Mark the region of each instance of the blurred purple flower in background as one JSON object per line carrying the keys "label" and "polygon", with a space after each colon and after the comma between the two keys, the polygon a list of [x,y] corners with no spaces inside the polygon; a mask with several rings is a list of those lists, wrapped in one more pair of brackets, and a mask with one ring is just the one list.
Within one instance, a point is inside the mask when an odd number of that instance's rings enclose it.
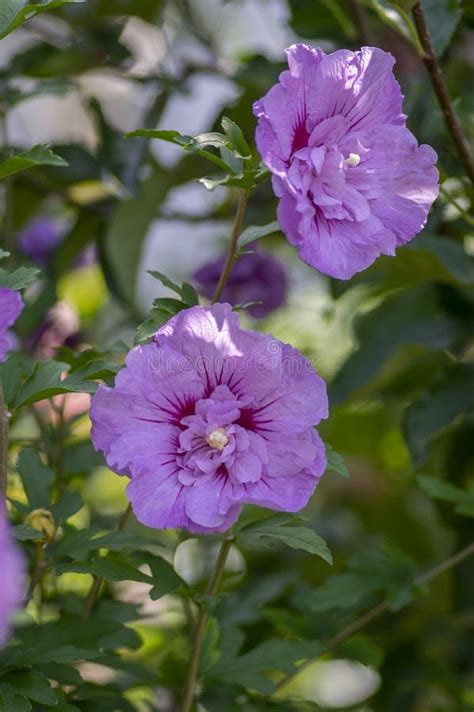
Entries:
{"label": "blurred purple flower in background", "polygon": [[13,325],[22,311],[24,305],[21,295],[17,292],[8,288],[0,288],[0,362],[4,361],[8,352],[12,346],[13,342],[12,338],[8,331]]}
{"label": "blurred purple flower in background", "polygon": [[19,232],[17,237],[20,249],[25,255],[29,257],[38,265],[45,266],[48,262],[51,255],[61,243],[64,238],[64,232],[56,219],[46,216],[39,216],[32,219],[23,230]]}
{"label": "blurred purple flower in background", "polygon": [[182,311],[157,332],[154,342],[133,349],[128,356],[125,368],[118,374],[114,388],[101,386],[91,401],[92,439],[96,448],[103,451],[110,468],[131,478],[127,493],[137,517],[143,524],[158,528],[185,528],[194,532],[210,533],[227,530],[238,517],[243,504],[249,503],[281,511],[298,511],[306,505],[326,467],[325,448],[314,427],[329,414],[325,384],[308,360],[296,350],[269,335],[241,329],[237,315],[228,304],[216,304],[210,307],[193,307]]}
{"label": "blurred purple flower in background", "polygon": [[[240,257],[233,268],[222,296],[222,302],[229,302],[232,306],[254,302],[262,302],[248,306],[247,310],[253,318],[260,319],[280,307],[285,301],[287,289],[287,278],[283,265],[269,253],[255,249],[250,244],[249,249],[254,249],[252,253],[245,254]],[[194,273],[193,280],[206,298],[211,299],[225,263],[225,256],[205,264]]]}
{"label": "blurred purple flower in background", "polygon": [[429,209],[438,194],[438,173],[434,165],[437,159],[436,153],[427,145],[418,146],[416,139],[406,127],[399,84],[393,74],[394,58],[378,48],[365,47],[357,52],[340,50],[327,55],[321,50],[297,43],[287,50],[289,68],[263,98],[255,103],[254,112],[258,119],[256,142],[264,162],[273,174],[273,189],[279,198],[278,221],[289,242],[297,248],[301,259],[322,272],[340,279],[347,279],[371,265],[380,254],[394,255],[396,248],[412,239],[425,225]]}
{"label": "blurred purple flower in background", "polygon": [[1,574],[0,597],[0,648],[4,644],[8,635],[12,616],[21,603],[23,591],[24,573],[24,562],[20,551],[11,537],[3,504],[0,504],[0,544],[1,562],[2,570]]}

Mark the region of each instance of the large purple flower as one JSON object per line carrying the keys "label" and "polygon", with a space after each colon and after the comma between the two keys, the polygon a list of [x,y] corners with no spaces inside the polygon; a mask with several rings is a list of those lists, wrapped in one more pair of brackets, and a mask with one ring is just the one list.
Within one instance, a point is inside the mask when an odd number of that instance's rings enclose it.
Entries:
{"label": "large purple flower", "polygon": [[305,262],[331,276],[346,279],[369,266],[381,254],[393,255],[396,248],[412,239],[424,227],[429,209],[438,194],[438,172],[434,166],[437,156],[431,147],[419,144],[406,126],[400,88],[393,74],[394,57],[377,48],[365,47],[357,52],[342,50],[327,55],[321,50],[297,43],[287,50],[289,69],[281,74],[279,81],[253,108],[258,120],[256,142],[263,160],[272,173],[275,193],[279,197],[278,220],[281,228]]}
{"label": "large purple flower", "polygon": [[10,627],[12,615],[19,606],[21,602],[24,577],[24,563],[23,558],[17,546],[11,537],[6,519],[6,515],[3,505],[0,505],[0,547],[2,570],[1,576],[0,597],[0,648],[5,643]]}
{"label": "large purple flower", "polygon": [[[260,302],[250,305],[247,310],[256,319],[262,318],[281,306],[285,301],[287,286],[286,274],[282,264],[271,255],[250,246],[253,251],[240,257],[232,270],[222,296],[222,300],[233,305]],[[224,266],[225,258],[223,257],[203,265],[194,273],[193,278],[206,297],[211,299]]]}
{"label": "large purple flower", "polygon": [[308,361],[298,351],[268,335],[241,329],[237,316],[226,303],[207,307],[191,307],[174,317],[156,334],[154,342],[132,349],[113,389],[102,386],[92,400],[91,417],[93,424],[92,437],[95,447],[104,451],[108,465],[114,470],[131,477],[127,492],[136,515],[143,524],[158,528],[185,528],[195,532],[225,531],[237,518],[243,504],[250,503],[281,511],[298,511],[306,505],[326,465],[324,447],[313,426],[329,414],[325,384]]}
{"label": "large purple flower", "polygon": [[11,338],[8,332],[9,328],[13,325],[21,312],[23,308],[23,301],[19,293],[8,288],[0,288],[0,362],[5,360],[7,353],[10,349],[12,344]]}

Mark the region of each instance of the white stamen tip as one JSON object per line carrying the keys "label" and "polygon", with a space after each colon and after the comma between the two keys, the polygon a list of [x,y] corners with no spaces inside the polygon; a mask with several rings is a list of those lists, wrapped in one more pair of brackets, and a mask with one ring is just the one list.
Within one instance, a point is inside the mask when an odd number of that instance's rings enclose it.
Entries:
{"label": "white stamen tip", "polygon": [[209,434],[206,438],[207,443],[213,448],[221,451],[225,448],[229,441],[229,439],[224,428],[218,428]]}
{"label": "white stamen tip", "polygon": [[349,156],[344,160],[344,164],[348,166],[355,167],[359,165],[361,158],[360,160],[360,155],[355,153],[349,153]]}

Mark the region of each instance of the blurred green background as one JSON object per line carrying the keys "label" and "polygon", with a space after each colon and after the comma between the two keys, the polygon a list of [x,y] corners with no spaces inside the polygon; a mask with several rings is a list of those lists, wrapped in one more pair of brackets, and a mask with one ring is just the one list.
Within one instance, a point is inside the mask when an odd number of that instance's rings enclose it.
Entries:
{"label": "blurred green background", "polygon": [[[443,189],[422,235],[392,258],[381,258],[372,268],[348,282],[334,282],[303,265],[280,233],[260,242],[284,263],[290,285],[285,306],[258,322],[243,314],[247,326],[268,331],[306,353],[329,383],[331,414],[321,435],[344,457],[351,478],[327,472],[305,514],[334,551],[334,571],[321,560],[286,550],[232,552],[227,591],[217,616],[224,626],[239,626],[245,635],[244,653],[270,637],[316,640],[330,636],[390,590],[390,577],[397,566],[421,572],[472,541],[474,504],[474,221],[471,190],[447,133],[427,75],[411,41],[404,16],[393,3],[374,0],[88,0],[38,15],[0,41],[0,70],[4,145],[18,149],[49,142],[70,166],[38,168],[14,177],[6,189],[11,208],[2,234],[17,263],[29,262],[21,250],[21,235],[32,219],[45,216],[57,226],[62,240],[43,266],[42,279],[30,289],[18,331],[23,347],[43,359],[68,342],[114,350],[119,364],[155,297],[172,295],[146,272],[157,269],[176,281],[190,280],[195,269],[225,250],[236,198],[225,186],[210,192],[195,180],[210,171],[203,159],[161,142],[123,137],[137,127],[172,129],[191,135],[218,129],[222,113],[236,121],[252,143],[255,125],[251,103],[267,91],[284,67],[284,48],[298,39],[330,50],[374,44],[394,54],[410,130],[437,150]],[[435,581],[404,609],[386,615],[305,672],[270,703],[242,691],[239,685],[211,679],[198,708],[204,712],[335,709],[381,712],[468,712],[474,708],[474,569],[469,561]],[[142,643],[124,658],[158,674],[160,682],[149,682],[130,667],[118,686],[134,709],[173,711],[173,692],[180,686],[187,657],[186,612],[173,594],[147,604],[145,583],[112,584],[105,595],[138,605],[143,616],[132,624]],[[86,504],[73,518],[74,525],[110,528],[125,506],[124,482],[106,469],[88,442],[87,395],[73,395],[56,404],[67,423],[69,446],[64,463],[65,483],[83,496]],[[474,4],[452,0],[424,0],[423,5],[456,107],[470,140],[474,135]],[[179,544],[178,533],[155,534],[184,579],[203,587],[216,543],[193,540]],[[45,405],[14,420],[11,442],[41,436],[50,455],[55,446],[54,414]],[[59,595],[85,593],[91,576],[69,573],[45,583],[43,616],[54,618]],[[245,223],[261,225],[275,220],[276,201],[268,181],[252,195]],[[112,691],[116,670],[87,662],[81,670],[85,678]],[[115,701],[79,702],[81,711],[115,710]],[[24,498],[19,479],[12,473],[12,497]],[[347,577],[328,589],[327,577],[343,571]],[[367,558],[349,571],[347,562],[362,552]],[[343,601],[359,585],[361,593]],[[284,699],[291,693],[304,701]]]}

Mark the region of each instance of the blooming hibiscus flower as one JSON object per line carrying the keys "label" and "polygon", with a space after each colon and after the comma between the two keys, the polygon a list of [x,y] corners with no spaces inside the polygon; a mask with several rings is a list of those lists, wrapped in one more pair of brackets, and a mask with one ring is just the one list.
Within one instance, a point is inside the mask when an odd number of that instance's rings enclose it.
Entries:
{"label": "blooming hibiscus flower", "polygon": [[0,647],[4,644],[9,632],[12,615],[20,604],[22,597],[22,593],[24,574],[24,562],[20,552],[16,545],[11,538],[6,519],[5,511],[3,505],[0,505],[0,547],[2,568],[0,592]]}
{"label": "blooming hibiscus flower", "polygon": [[93,398],[91,412],[93,441],[96,448],[103,450],[108,464],[114,471],[132,477],[127,492],[137,518],[146,525],[159,528],[186,528],[194,532],[226,531],[237,518],[243,504],[250,503],[281,511],[297,511],[305,506],[326,466],[324,446],[314,428],[328,413],[326,386],[309,362],[298,351],[268,335],[241,329],[237,316],[226,303],[208,307],[191,307],[174,316],[156,335],[153,343],[133,348],[113,388],[102,386]]}
{"label": "blooming hibiscus flower", "polygon": [[381,254],[393,255],[396,248],[412,239],[424,226],[430,206],[438,195],[438,173],[434,165],[438,157],[431,147],[419,144],[406,126],[400,88],[393,74],[394,58],[378,48],[365,47],[357,52],[342,50],[326,55],[322,50],[297,43],[287,50],[289,70],[282,73],[278,82],[253,108],[258,120],[256,143],[264,162],[273,174],[274,191],[279,198],[278,221],[289,242],[297,248],[301,259],[322,272],[340,279],[347,279],[370,265]]}
{"label": "blooming hibiscus flower", "polygon": [[11,339],[7,331],[14,323],[23,309],[23,302],[19,293],[8,288],[0,288],[0,362],[4,361],[8,352],[11,347]]}

